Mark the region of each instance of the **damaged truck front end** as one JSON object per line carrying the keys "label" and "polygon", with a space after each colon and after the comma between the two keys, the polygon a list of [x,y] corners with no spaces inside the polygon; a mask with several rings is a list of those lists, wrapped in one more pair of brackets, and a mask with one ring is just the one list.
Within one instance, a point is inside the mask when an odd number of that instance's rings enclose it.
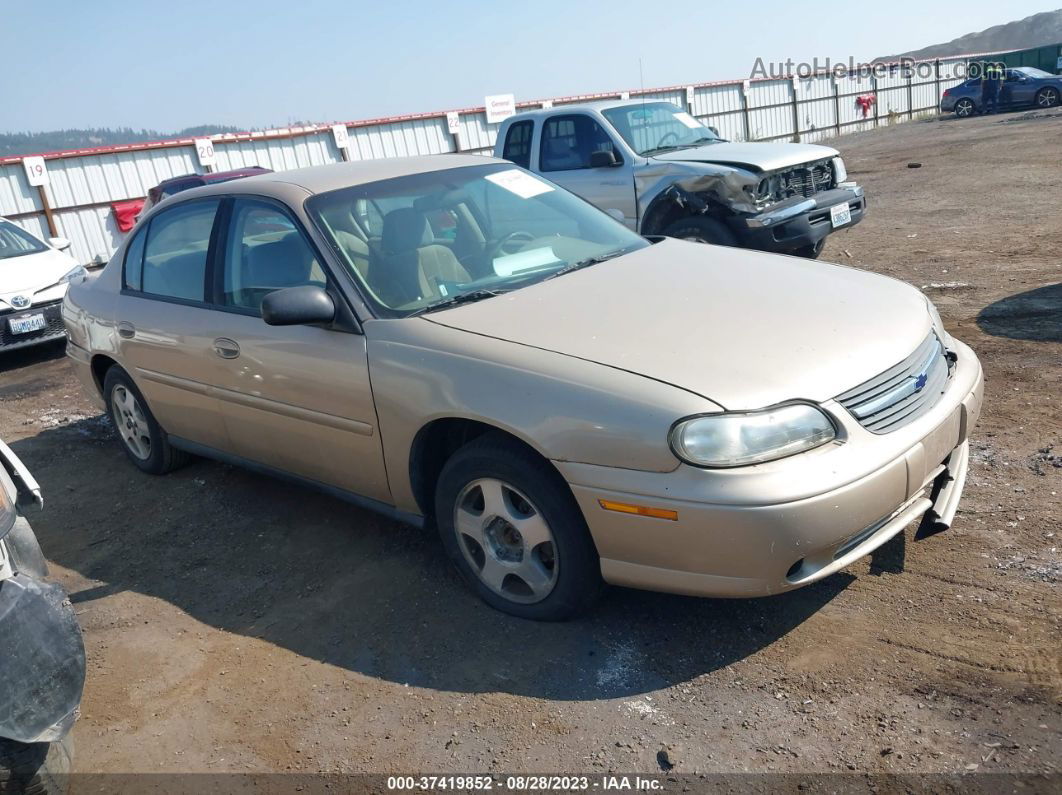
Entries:
{"label": "damaged truck front end", "polygon": [[48,791],[55,788],[55,775],[68,771],[70,750],[61,743],[67,736],[77,716],[85,678],[85,655],[81,631],[67,595],[59,585],[46,581],[47,564],[24,512],[32,506],[42,506],[39,486],[8,446],[0,441],[0,662],[0,785],[13,786],[12,791]]}

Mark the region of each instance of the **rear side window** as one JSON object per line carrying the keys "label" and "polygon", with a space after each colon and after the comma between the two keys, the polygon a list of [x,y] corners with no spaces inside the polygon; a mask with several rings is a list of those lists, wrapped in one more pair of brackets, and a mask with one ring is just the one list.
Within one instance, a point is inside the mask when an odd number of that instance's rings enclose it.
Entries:
{"label": "rear side window", "polygon": [[146,237],[141,275],[141,290],[152,295],[200,302],[204,300],[205,274],[212,231],[219,204],[218,200],[187,202],[160,213],[151,220]]}
{"label": "rear side window", "polygon": [[141,286],[144,252],[147,227],[143,226],[136,234],[127,247],[123,264],[123,288],[140,291]]}
{"label": "rear side window", "polygon": [[502,153],[502,157],[525,169],[530,169],[531,142],[534,123],[530,120],[513,123],[508,129]]}

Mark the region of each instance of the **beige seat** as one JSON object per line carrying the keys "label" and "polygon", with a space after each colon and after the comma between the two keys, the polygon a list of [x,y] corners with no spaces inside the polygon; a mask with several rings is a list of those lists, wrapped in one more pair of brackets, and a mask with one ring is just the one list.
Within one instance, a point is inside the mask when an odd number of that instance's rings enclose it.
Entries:
{"label": "beige seat", "polygon": [[443,297],[444,293],[439,288],[440,282],[461,283],[471,281],[471,276],[448,247],[434,243],[429,223],[424,214],[414,207],[391,210],[383,219],[380,266],[371,268],[370,286],[385,302],[395,306],[419,300]]}

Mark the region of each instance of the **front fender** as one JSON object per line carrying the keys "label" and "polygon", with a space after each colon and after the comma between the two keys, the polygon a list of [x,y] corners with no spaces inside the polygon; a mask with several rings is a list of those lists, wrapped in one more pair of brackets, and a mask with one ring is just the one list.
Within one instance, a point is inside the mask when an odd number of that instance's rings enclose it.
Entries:
{"label": "front fender", "polygon": [[675,420],[690,414],[720,410],[718,406],[693,393],[636,374],[556,353],[451,328],[422,319],[366,323],[372,383],[389,482],[397,508],[419,514],[410,477],[409,459],[418,431],[434,420],[449,418],[469,419],[499,428],[522,440],[546,458],[556,461],[604,464],[638,470],[662,472],[675,470],[679,463],[667,444],[668,431]]}
{"label": "front fender", "polygon": [[693,162],[651,162],[635,172],[635,183],[641,215],[641,234],[654,234],[659,232],[671,206],[684,194],[695,196],[707,206],[713,204],[731,213],[751,213],[756,211],[752,198],[745,188],[756,183],[759,177],[751,172],[740,168],[718,164]]}

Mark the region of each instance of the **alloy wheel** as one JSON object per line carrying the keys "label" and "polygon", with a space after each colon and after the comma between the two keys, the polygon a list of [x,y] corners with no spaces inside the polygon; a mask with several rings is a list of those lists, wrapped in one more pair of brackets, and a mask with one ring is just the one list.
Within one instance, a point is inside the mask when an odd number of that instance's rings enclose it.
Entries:
{"label": "alloy wheel", "polygon": [[471,481],[459,494],[454,511],[454,527],[460,549],[478,578],[490,589],[507,600],[527,604],[539,602],[546,598],[556,585],[559,568],[553,534],[543,515],[527,497],[511,485],[493,477]]}
{"label": "alloy wheel", "polygon": [[962,99],[955,105],[955,114],[958,116],[963,118],[968,117],[973,114],[974,108],[973,102],[967,99]]}
{"label": "alloy wheel", "polygon": [[1037,103],[1039,107],[1046,108],[1054,107],[1059,104],[1059,92],[1052,88],[1047,88],[1040,91],[1037,97]]}
{"label": "alloy wheel", "polygon": [[151,440],[147,420],[134,394],[122,384],[117,384],[111,393],[112,418],[124,443],[131,453],[141,460],[147,460],[151,454]]}

